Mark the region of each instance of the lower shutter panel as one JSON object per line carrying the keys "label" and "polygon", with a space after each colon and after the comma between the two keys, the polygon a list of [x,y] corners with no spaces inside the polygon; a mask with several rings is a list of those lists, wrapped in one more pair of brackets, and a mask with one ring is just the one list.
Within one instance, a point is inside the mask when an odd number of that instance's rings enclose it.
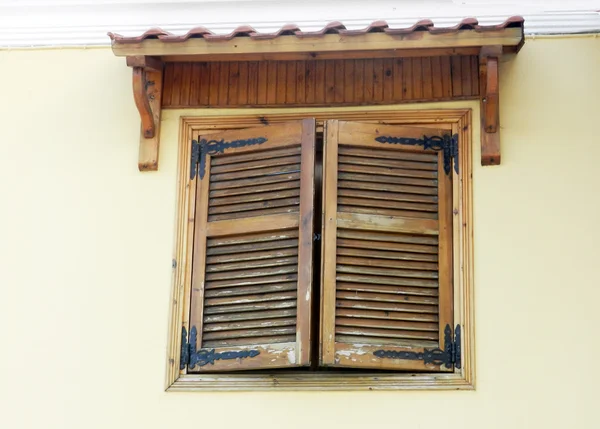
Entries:
{"label": "lower shutter panel", "polygon": [[[191,350],[188,370],[192,372],[225,371],[309,365],[310,301],[312,273],[312,225],[314,189],[314,120],[304,120],[273,126],[211,134],[203,140],[205,159],[199,161],[202,173],[199,178],[197,195],[191,318],[190,325],[194,331],[190,339]],[[222,151],[217,144],[230,147]]]}
{"label": "lower shutter panel", "polygon": [[444,171],[443,153],[408,144],[384,144],[375,139],[381,136],[393,136],[404,142],[409,138],[440,135],[444,130],[327,121],[324,170],[323,272],[322,334],[323,348],[322,361],[323,365],[386,369],[433,370],[448,371],[448,366],[424,357],[428,351],[443,352],[448,345],[446,339],[446,325],[452,327],[452,205],[451,176]]}
{"label": "lower shutter panel", "polygon": [[278,233],[273,232],[244,235],[219,239],[209,239],[207,245],[206,270],[206,281],[204,301],[203,347],[212,347],[296,342],[296,308],[298,277],[298,230],[289,230]]}

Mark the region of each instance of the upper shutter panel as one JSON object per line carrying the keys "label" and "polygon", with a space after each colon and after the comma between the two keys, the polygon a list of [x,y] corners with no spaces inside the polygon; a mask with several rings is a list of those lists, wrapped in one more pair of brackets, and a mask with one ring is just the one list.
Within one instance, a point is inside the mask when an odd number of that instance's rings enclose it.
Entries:
{"label": "upper shutter panel", "polygon": [[451,148],[446,144],[454,141],[447,130],[334,121],[327,121],[324,156],[322,303],[322,365],[387,369],[449,371],[453,365],[440,364],[452,347],[452,189]]}
{"label": "upper shutter panel", "polygon": [[190,331],[190,362],[188,369],[192,372],[225,371],[309,365],[312,265],[315,131],[315,120],[304,120],[277,125],[222,132],[199,137],[198,163]]}

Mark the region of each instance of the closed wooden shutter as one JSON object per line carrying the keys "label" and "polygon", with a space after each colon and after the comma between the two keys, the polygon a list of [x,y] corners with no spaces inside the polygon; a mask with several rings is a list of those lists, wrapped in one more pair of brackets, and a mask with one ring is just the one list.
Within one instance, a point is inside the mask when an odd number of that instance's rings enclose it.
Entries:
{"label": "closed wooden shutter", "polygon": [[310,364],[310,341],[314,184],[315,120],[304,120],[277,125],[222,132],[199,137],[199,146],[190,329],[190,372],[223,371],[301,366]]}
{"label": "closed wooden shutter", "polygon": [[[452,192],[451,149],[446,143],[453,141],[447,130],[333,121],[326,121],[324,160],[322,302],[322,365],[364,368],[449,371],[453,365],[441,364],[452,344]],[[439,150],[443,143],[447,150]],[[428,141],[424,136],[435,138]]]}

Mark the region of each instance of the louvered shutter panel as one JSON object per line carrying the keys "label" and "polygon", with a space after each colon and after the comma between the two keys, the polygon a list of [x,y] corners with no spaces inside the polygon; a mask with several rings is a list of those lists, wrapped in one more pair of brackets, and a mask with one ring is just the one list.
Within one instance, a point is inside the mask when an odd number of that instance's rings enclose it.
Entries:
{"label": "louvered shutter panel", "polygon": [[199,137],[200,153],[198,161],[190,331],[190,372],[225,371],[301,366],[310,364],[310,333],[314,186],[315,120],[303,120],[277,125],[222,132]]}
{"label": "louvered shutter panel", "polygon": [[416,139],[435,136],[450,138],[448,130],[334,121],[327,121],[326,126],[324,160],[322,302],[322,365],[386,369],[449,371],[452,365],[440,364],[440,359],[451,348],[452,306],[452,172],[444,158],[450,151],[426,149]]}

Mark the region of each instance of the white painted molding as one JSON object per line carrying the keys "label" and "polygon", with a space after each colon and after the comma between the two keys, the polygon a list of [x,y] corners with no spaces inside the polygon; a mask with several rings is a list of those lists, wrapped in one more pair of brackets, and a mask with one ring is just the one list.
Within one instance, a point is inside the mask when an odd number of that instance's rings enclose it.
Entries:
{"label": "white painted molding", "polygon": [[288,23],[293,23],[308,31],[322,28],[328,21],[341,21],[349,28],[361,28],[378,19],[385,19],[393,27],[409,27],[419,19],[430,18],[439,26],[456,25],[463,17],[477,17],[481,24],[496,24],[513,15],[525,16],[525,34],[552,34],[600,32],[600,1],[554,0],[532,0],[524,1],[490,0],[353,0],[172,0],[0,0],[0,47],[71,46],[109,45],[108,31],[130,36],[140,34],[152,27],[159,27],[176,34],[182,34],[195,26],[202,25],[217,33],[227,33],[239,25],[250,24],[259,31],[273,31]]}

